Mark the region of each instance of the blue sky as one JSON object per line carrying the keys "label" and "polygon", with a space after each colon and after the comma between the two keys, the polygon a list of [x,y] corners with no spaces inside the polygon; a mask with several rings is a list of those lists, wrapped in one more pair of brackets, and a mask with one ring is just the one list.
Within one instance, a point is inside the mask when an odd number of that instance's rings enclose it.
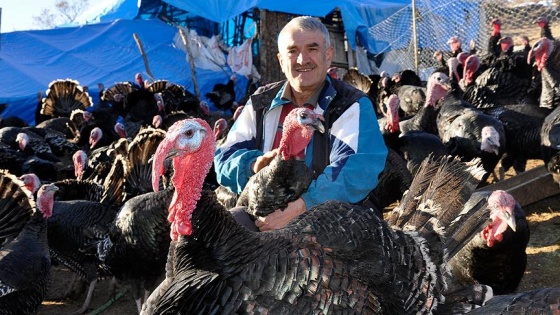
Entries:
{"label": "blue sky", "polygon": [[53,7],[56,0],[0,0],[0,8],[2,8],[1,25],[1,33],[23,30],[40,29],[34,22],[33,16],[38,16],[41,12],[43,8]]}

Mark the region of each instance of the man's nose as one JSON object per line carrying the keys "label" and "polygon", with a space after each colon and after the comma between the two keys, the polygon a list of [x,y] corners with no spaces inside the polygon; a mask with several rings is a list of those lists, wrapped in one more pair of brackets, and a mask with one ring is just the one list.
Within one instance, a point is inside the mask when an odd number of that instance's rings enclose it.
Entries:
{"label": "man's nose", "polygon": [[308,54],[305,52],[300,52],[298,56],[297,61],[300,64],[302,64],[306,63],[306,62],[308,58]]}

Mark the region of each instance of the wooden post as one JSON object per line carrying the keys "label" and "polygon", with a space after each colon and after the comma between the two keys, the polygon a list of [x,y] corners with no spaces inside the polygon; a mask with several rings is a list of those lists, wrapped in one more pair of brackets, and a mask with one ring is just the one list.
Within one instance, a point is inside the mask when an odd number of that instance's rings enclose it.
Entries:
{"label": "wooden post", "polygon": [[133,36],[135,40],[143,59],[147,74],[149,75],[153,82],[154,81],[155,81],[154,77],[151,71],[148,61],[147,56],[144,50],[142,43],[140,39],[136,33],[133,33]]}
{"label": "wooden post", "polygon": [[261,44],[260,51],[260,62],[261,80],[263,84],[274,82],[284,79],[277,57],[278,50],[277,41],[277,36],[280,31],[288,22],[288,15],[283,13],[261,10],[260,15],[259,32],[258,36]]}
{"label": "wooden post", "polygon": [[184,28],[180,27],[179,26],[179,30],[183,43],[185,44],[191,69],[191,74],[193,82],[195,95],[199,98],[200,98],[200,93],[196,77],[196,73],[194,61],[190,47],[188,35],[184,30]]}

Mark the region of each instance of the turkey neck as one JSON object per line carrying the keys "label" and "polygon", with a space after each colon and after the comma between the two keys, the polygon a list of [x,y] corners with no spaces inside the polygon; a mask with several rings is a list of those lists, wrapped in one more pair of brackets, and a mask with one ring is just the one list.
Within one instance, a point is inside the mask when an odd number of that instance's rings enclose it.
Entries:
{"label": "turkey neck", "polygon": [[[221,256],[224,259],[239,259],[245,256],[249,261],[252,252],[256,252],[254,249],[258,247],[257,233],[249,231],[237,223],[231,214],[217,201],[214,191],[203,190],[195,211],[193,212],[191,221],[193,226],[193,232],[191,236],[184,236],[180,239],[187,241],[194,240],[204,243],[204,246],[214,253],[214,255],[219,260]],[[254,244],[250,247],[241,245],[243,244]]]}

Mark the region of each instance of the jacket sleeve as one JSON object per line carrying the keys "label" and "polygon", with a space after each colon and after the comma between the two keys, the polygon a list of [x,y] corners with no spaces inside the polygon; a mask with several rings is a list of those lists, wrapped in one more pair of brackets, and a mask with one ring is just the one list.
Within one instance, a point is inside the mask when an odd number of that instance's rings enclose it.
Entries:
{"label": "jacket sleeve", "polygon": [[376,187],[379,175],[384,168],[387,154],[387,150],[378,125],[377,120],[371,101],[366,97],[362,97],[342,114],[333,124],[331,131],[331,142],[330,163],[318,177],[311,184],[307,192],[302,195],[308,209],[315,205],[322,203],[328,200],[338,200],[353,203],[359,202],[366,197],[368,193]]}
{"label": "jacket sleeve", "polygon": [[250,167],[252,162],[258,157],[264,154],[262,151],[255,149],[256,123],[255,112],[249,101],[230,130],[224,144],[217,148],[214,158],[214,165],[218,183],[228,188],[235,193],[240,194],[245,186],[249,178],[252,174]]}

